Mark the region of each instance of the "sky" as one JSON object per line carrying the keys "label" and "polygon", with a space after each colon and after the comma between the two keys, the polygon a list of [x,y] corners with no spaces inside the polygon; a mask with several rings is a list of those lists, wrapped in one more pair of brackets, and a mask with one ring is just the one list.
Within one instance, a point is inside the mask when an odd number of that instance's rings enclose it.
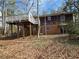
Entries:
{"label": "sky", "polygon": [[[61,9],[61,8],[63,4],[64,0],[39,0],[40,1],[39,4],[39,14],[42,15],[43,13],[46,14],[51,14],[51,12],[54,12],[56,10]],[[23,15],[26,11],[26,6],[27,5],[23,4],[24,2],[25,4],[27,0],[24,0],[25,1],[22,3],[18,3],[19,1],[23,1],[23,0],[16,0],[16,4],[17,8],[16,6],[17,11],[15,13],[19,14],[19,13],[23,13]],[[36,7],[32,7],[30,11],[33,13],[37,14],[37,11],[36,6],[37,6],[36,2],[37,0],[34,0],[34,6]],[[30,0],[29,6],[32,4],[33,0]],[[1,17],[1,12],[0,15]],[[19,12],[18,11],[19,9]]]}
{"label": "sky", "polygon": [[[53,10],[58,10],[58,7],[60,10],[63,4],[64,0],[40,0],[39,7],[39,14],[42,15],[43,13],[46,14],[51,14],[51,12],[55,11]],[[18,9],[21,13],[25,13],[26,11],[26,5],[25,5],[21,3],[18,3],[19,1],[23,1],[24,0],[18,0],[16,0],[16,4],[17,8],[15,9]],[[31,12],[36,13],[37,9],[33,7],[31,10]],[[0,17],[2,15],[1,11],[0,13]],[[31,0],[30,4],[28,5],[30,5],[33,0]],[[22,2],[25,3],[27,2],[26,1],[27,0],[25,0],[24,1],[25,1],[25,2]],[[34,4],[36,1],[37,0],[34,0]],[[1,23],[0,21],[0,26],[2,26]],[[14,12],[17,13],[17,12],[20,13],[18,11]],[[36,4],[33,5],[36,6]]]}
{"label": "sky", "polygon": [[[51,14],[51,12],[53,12],[55,10],[61,9],[61,8],[63,4],[64,0],[39,0],[40,1],[39,4],[39,14],[41,15],[45,12],[47,14]],[[25,5],[21,3],[18,3],[18,1],[22,1],[23,0],[16,0],[17,3],[16,4],[20,10],[21,11],[25,13],[26,9],[26,5]],[[32,6],[31,12],[36,13],[36,11],[37,9],[33,7]],[[35,3],[37,0],[33,0],[36,1],[34,2],[34,7],[36,4]],[[24,0],[25,2],[22,2],[25,3],[27,1],[25,0]],[[32,0],[30,0],[30,1],[34,1]],[[28,4],[31,5],[31,4],[32,3]]]}
{"label": "sky", "polygon": [[[41,2],[39,3],[39,14],[42,15],[44,13],[44,14],[51,14],[51,12],[53,12],[54,10],[57,10],[59,8],[61,9],[62,6],[63,5],[63,2],[64,0],[40,0]],[[26,6],[23,4],[22,3],[17,3],[22,0],[16,0],[16,6],[18,7],[16,9],[20,10],[22,13],[25,13],[26,12]],[[33,12],[36,13],[37,9],[33,7],[33,8],[31,9],[31,12]],[[2,26],[2,22],[0,22],[0,28]],[[0,12],[0,16],[2,16],[2,13]],[[29,5],[30,5],[33,0],[31,0],[30,4]],[[34,0],[35,1],[34,3],[36,2],[36,0]],[[36,6],[36,4],[33,5]],[[17,13],[17,11],[15,13]],[[23,2],[26,3],[26,2]],[[25,0],[26,1],[26,0]],[[1,19],[0,19],[1,20]]]}

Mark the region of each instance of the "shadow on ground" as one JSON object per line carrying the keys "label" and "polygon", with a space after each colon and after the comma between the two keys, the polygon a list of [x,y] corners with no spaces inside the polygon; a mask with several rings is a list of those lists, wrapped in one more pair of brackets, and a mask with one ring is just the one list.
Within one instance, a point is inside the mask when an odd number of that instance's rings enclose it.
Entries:
{"label": "shadow on ground", "polygon": [[21,36],[17,37],[17,34],[12,34],[8,35],[4,35],[0,36],[0,40],[13,40],[17,38],[17,39],[21,37],[23,36]]}

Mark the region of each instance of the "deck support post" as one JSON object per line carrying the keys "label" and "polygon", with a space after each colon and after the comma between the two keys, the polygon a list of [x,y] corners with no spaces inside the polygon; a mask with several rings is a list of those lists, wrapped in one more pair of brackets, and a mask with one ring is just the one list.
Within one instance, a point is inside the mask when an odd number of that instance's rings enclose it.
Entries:
{"label": "deck support post", "polygon": [[25,36],[25,32],[24,23],[23,26],[23,39]]}
{"label": "deck support post", "polygon": [[19,24],[17,24],[17,38],[19,38]]}
{"label": "deck support post", "polygon": [[45,22],[44,20],[45,24],[45,35],[47,35],[47,27],[46,22],[47,24],[46,20],[46,16],[45,18]]}
{"label": "deck support post", "polygon": [[32,34],[32,26],[30,22],[30,38]]}
{"label": "deck support post", "polygon": [[10,33],[12,36],[13,32],[13,27],[11,23],[10,25]]}

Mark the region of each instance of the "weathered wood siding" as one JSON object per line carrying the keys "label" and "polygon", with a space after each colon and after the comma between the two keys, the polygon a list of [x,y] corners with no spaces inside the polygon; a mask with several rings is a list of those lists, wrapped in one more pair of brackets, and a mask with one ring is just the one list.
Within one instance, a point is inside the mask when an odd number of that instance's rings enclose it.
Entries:
{"label": "weathered wood siding", "polygon": [[[48,17],[42,17],[40,18],[41,24],[41,33],[44,34],[45,34],[46,31],[47,33],[48,34],[59,34],[60,33],[60,29],[58,24],[59,20],[60,19],[54,19],[57,17],[52,17],[51,15],[51,19],[48,19]],[[46,20],[46,29],[45,26],[45,18]]]}
{"label": "weathered wood siding", "polygon": [[[48,16],[44,17],[40,17],[41,25],[41,33],[44,34],[45,34],[46,31],[48,35],[49,34],[57,34],[61,33],[61,26],[60,28],[59,23],[61,23],[61,16],[65,16],[65,18],[64,22],[68,22],[72,20],[73,20],[73,15],[71,14],[61,14],[63,15],[50,16],[51,19],[48,19]],[[45,18],[46,20],[46,29],[45,26]],[[63,19],[62,20],[63,22]]]}

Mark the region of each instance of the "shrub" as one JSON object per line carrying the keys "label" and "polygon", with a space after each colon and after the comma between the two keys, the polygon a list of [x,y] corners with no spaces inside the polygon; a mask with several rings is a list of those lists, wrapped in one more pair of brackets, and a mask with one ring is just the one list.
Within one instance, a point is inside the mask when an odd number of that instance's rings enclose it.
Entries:
{"label": "shrub", "polygon": [[70,22],[69,21],[67,28],[68,29],[68,33],[70,36],[71,37],[74,39],[74,36],[76,39],[79,34],[79,24],[78,23]]}

